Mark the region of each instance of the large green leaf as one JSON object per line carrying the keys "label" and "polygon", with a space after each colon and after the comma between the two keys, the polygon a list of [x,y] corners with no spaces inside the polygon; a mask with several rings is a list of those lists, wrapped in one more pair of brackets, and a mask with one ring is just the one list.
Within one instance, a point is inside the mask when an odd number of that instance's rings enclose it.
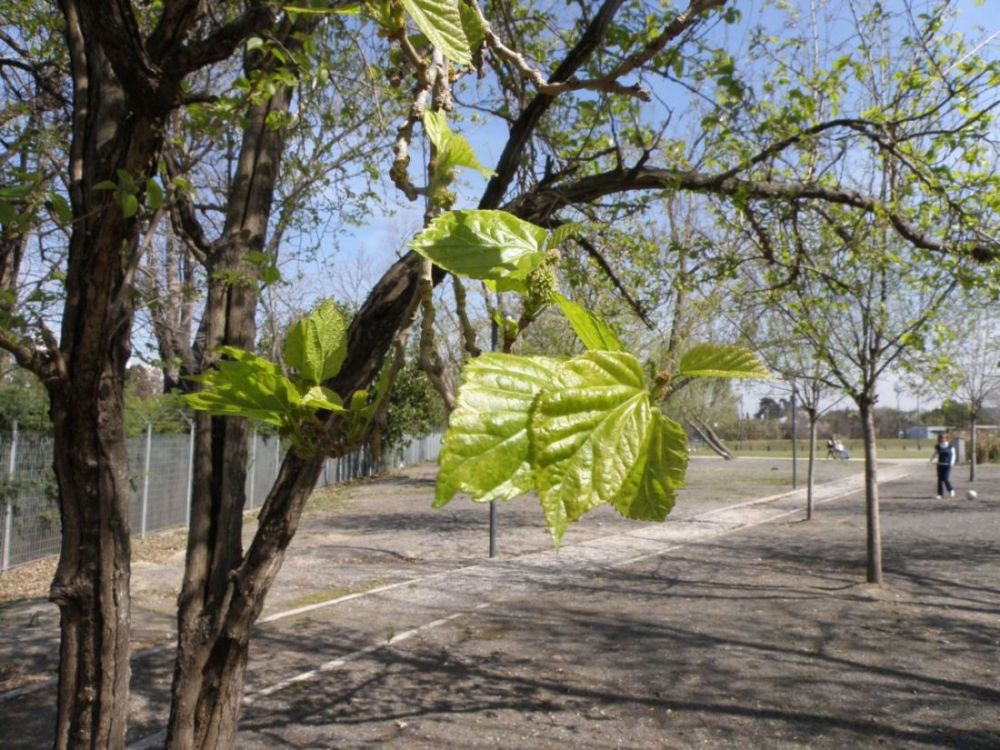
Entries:
{"label": "large green leaf", "polygon": [[[651,473],[665,470],[671,455],[663,446],[671,443],[669,435],[650,434],[661,424],[653,409],[643,369],[633,355],[625,352],[591,351],[564,364],[552,386],[541,394],[532,413],[529,430],[536,483],[549,532],[558,546],[567,525],[601,503],[607,502],[628,514],[654,515],[653,507],[664,508],[669,504],[663,492],[673,481],[669,475],[655,481]],[[655,460],[650,460],[651,451],[657,452]]]}
{"label": "large green leaf", "polygon": [[328,300],[321,304],[314,312],[298,321],[290,328],[285,344],[283,356],[286,365],[298,372],[300,378],[307,383],[318,384],[338,373],[346,354],[346,322],[334,304]]}
{"label": "large green leaf", "polygon": [[704,377],[769,379],[771,375],[761,360],[751,351],[745,348],[733,345],[700,344],[693,347],[682,356],[676,377]]}
{"label": "large green leaf", "polygon": [[508,500],[532,489],[528,426],[532,406],[543,389],[551,385],[559,370],[559,361],[543,357],[527,357],[496,353],[471,359],[463,369],[464,383],[459,391],[457,408],[451,414],[440,457],[435,506],[445,505],[457,491],[469,493],[474,500],[485,501],[499,499]]}
{"label": "large green leaf", "polygon": [[403,6],[408,14],[432,44],[448,59],[456,63],[472,68],[471,48],[464,29],[458,6],[458,0],[402,0]]}
{"label": "large green leaf", "polygon": [[616,351],[625,351],[625,347],[609,324],[580,305],[557,293],[554,297],[565,316],[584,345],[589,350]]}
{"label": "large green leaf", "polygon": [[547,231],[501,210],[463,210],[447,212],[436,219],[410,242],[409,247],[439,266],[458,275],[470,278],[496,281],[507,278],[523,279],[543,261]]}

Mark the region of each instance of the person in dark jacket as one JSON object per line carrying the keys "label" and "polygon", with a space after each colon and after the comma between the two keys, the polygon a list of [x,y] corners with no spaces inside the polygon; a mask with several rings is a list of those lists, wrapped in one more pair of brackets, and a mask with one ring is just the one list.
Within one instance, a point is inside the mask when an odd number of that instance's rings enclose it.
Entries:
{"label": "person in dark jacket", "polygon": [[956,461],[956,450],[949,442],[948,435],[943,433],[938,436],[938,442],[934,449],[930,462],[937,465],[937,498],[941,500],[946,489],[951,498],[956,495],[950,481],[951,470]]}

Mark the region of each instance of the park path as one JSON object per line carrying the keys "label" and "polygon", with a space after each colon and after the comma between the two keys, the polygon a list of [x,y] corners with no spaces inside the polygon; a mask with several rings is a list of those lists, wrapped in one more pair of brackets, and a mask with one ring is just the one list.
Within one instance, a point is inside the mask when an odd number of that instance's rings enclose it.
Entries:
{"label": "park path", "polygon": [[[797,524],[804,517],[804,492],[760,493],[742,475],[714,472],[707,491],[692,490],[666,524],[633,524],[599,513],[556,555],[537,526],[537,508],[516,512],[507,505],[502,558],[481,562],[481,522],[467,523],[468,505],[421,515],[431,492],[433,472],[418,471],[363,488],[343,516],[318,516],[304,530],[254,636],[239,747],[548,748],[568,741],[576,747],[1000,747],[985,713],[995,717],[997,646],[996,503],[935,505],[927,496],[927,467],[913,460],[879,466],[892,593],[859,588],[863,578],[863,500],[860,473],[816,486],[817,522]],[[169,689],[171,647],[156,647],[136,654],[134,660],[130,748],[154,747],[161,743]],[[48,744],[53,710],[51,683],[0,696],[0,747],[33,748]],[[908,701],[918,702],[901,720],[884,716],[870,706],[892,696],[896,709]],[[725,473],[759,467],[779,485],[785,466],[770,463],[725,466]],[[164,610],[135,612],[137,631],[170,619]],[[372,498],[391,496],[398,512],[387,514]],[[769,673],[773,684],[765,699],[758,678]],[[150,585],[146,569],[137,572],[140,585]],[[1000,473],[989,480],[1000,497]],[[680,682],[661,686],[662,674]]]}
{"label": "park path", "polygon": [[[259,621],[253,650],[261,657],[250,661],[243,718],[250,719],[258,705],[269,711],[280,705],[283,691],[302,688],[354,662],[489,608],[503,609],[506,604],[536,593],[572,589],[579,580],[603,571],[627,567],[682,547],[784,519],[804,516],[804,489],[714,508],[687,518],[672,518],[670,523],[626,526],[627,530],[564,546],[561,550],[538,552],[447,570],[310,605],[272,613]],[[813,500],[819,506],[860,492],[863,475],[855,475],[815,487]],[[880,484],[895,481],[912,474],[915,465],[906,462],[880,467]],[[139,750],[161,746],[164,736],[160,730],[138,738],[128,747]]]}

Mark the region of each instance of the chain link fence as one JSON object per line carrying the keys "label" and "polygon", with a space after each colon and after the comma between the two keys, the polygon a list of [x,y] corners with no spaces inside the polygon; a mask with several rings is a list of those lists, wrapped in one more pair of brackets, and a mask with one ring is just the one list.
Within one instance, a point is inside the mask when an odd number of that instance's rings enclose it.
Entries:
{"label": "chain link fence", "polygon": [[[16,428],[12,433],[0,435],[0,571],[58,553],[61,538],[57,488],[52,467],[52,439],[47,436],[19,433]],[[194,444],[192,434],[157,434],[150,426],[143,436],[128,439],[128,474],[131,491],[129,516],[132,533],[142,536],[157,530],[187,526],[189,522]],[[381,466],[374,461],[367,446],[343,457],[326,461],[317,484],[318,488],[376,475],[384,469],[397,468],[437,459],[443,434],[436,432],[421,438],[407,438],[402,445],[384,452]],[[258,508],[264,501],[278,473],[284,451],[278,437],[253,434],[249,450],[246,496],[246,509]]]}

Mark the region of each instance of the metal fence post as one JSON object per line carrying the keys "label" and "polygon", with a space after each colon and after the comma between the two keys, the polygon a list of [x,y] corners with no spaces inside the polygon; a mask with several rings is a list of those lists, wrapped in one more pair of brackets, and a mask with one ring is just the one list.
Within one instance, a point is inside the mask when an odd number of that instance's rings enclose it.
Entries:
{"label": "metal fence post", "polygon": [[144,465],[144,474],[141,507],[141,537],[145,538],[147,527],[149,477],[150,469],[151,447],[152,423],[147,423]]}
{"label": "metal fence post", "polygon": [[[6,497],[3,510],[2,564],[0,570],[7,571],[10,566],[10,549],[12,540],[13,520],[13,507],[11,494],[13,490],[12,485]],[[12,484],[16,466],[18,431],[18,422],[14,420],[12,426],[12,435],[7,472],[7,478]]]}

